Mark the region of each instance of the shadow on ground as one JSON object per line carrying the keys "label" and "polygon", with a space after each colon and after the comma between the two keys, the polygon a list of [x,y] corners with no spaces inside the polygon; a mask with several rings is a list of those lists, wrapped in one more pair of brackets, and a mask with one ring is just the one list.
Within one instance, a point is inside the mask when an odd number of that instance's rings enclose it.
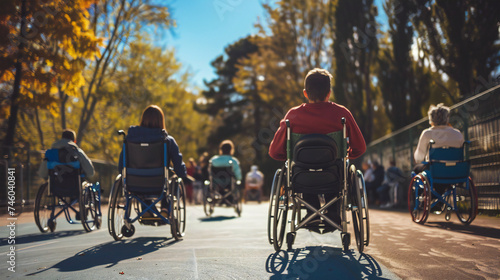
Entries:
{"label": "shadow on ground", "polygon": [[227,220],[231,220],[236,218],[236,216],[214,216],[210,217],[206,217],[200,218],[198,219],[202,222],[214,222]]}
{"label": "shadow on ground", "polygon": [[105,265],[106,269],[112,267],[119,263],[120,261],[135,258],[140,259],[140,257],[165,247],[170,246],[176,242],[173,238],[147,237],[138,237],[140,238],[129,239],[122,241],[116,241],[100,244],[84,250],[77,253],[73,256],[61,261],[53,266],[27,275],[28,276],[33,276],[44,272],[51,269],[56,269],[60,272],[71,272],[85,270],[93,267]]}
{"label": "shadow on ground", "polygon": [[467,225],[451,222],[427,222],[424,226],[446,230],[479,236],[487,237],[491,238],[500,239],[500,229],[496,228],[487,227],[479,226],[473,224]]}
{"label": "shadow on ground", "polygon": [[[35,242],[50,240],[67,237],[76,236],[83,234],[87,233],[86,232],[86,231],[82,229],[80,230],[67,230],[58,232],[48,233],[41,233],[25,235],[20,236],[16,236],[16,243],[19,244],[26,244],[30,243]],[[2,238],[0,241],[1,244],[6,244],[8,239],[9,238]]]}
{"label": "shadow on ground", "polygon": [[271,254],[266,261],[266,271],[273,274],[269,279],[386,279],[379,264],[370,256],[366,254],[354,255],[352,250],[344,254],[341,248],[336,248],[320,246],[313,246],[300,249],[296,249],[291,252],[281,251]]}

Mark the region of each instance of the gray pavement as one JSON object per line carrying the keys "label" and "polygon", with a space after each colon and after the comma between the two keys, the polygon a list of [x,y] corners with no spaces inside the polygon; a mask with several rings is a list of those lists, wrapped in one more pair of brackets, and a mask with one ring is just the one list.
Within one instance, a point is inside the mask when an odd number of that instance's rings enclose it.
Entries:
{"label": "gray pavement", "polygon": [[500,235],[500,218],[478,218],[471,226],[464,228],[455,222],[445,223],[443,217],[431,217],[429,225],[423,226],[413,224],[407,212],[371,210],[372,239],[364,254],[357,253],[353,240],[349,253],[342,253],[339,232],[321,235],[303,230],[298,231],[293,252],[280,251],[276,253],[267,240],[267,203],[244,205],[241,219],[236,216],[232,208],[216,208],[212,218],[206,218],[201,206],[187,206],[188,216],[185,240],[177,242],[171,238],[169,226],[154,227],[137,225],[134,237],[117,242],[109,235],[106,226],[92,233],[85,233],[80,225],[71,225],[59,218],[56,233],[40,234],[29,213],[22,214],[17,221],[15,236],[16,244],[15,272],[8,271],[8,255],[9,251],[7,217],[1,217],[0,240],[0,278],[19,279],[202,279],[428,279],[499,279]]}

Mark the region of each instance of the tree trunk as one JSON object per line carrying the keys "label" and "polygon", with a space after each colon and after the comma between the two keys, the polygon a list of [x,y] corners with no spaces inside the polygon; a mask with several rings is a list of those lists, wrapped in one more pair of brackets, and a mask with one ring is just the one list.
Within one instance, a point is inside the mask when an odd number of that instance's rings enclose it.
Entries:
{"label": "tree trunk", "polygon": [[8,121],[8,126],[4,143],[6,147],[4,154],[6,154],[8,150],[8,147],[14,145],[14,137],[17,121],[17,117],[19,109],[18,99],[20,95],[20,91],[22,75],[22,65],[24,46],[24,35],[26,27],[26,0],[21,0],[21,19],[20,36],[20,40],[17,59],[15,67],[16,70],[14,83],[13,88],[13,93],[11,99],[11,104],[10,115]]}

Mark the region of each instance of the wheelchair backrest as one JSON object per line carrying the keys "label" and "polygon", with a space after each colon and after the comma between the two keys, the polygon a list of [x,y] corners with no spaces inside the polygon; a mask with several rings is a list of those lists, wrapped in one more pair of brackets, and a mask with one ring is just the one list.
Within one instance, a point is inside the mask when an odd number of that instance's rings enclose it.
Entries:
{"label": "wheelchair backrest", "polygon": [[339,192],[342,175],[342,166],[341,151],[339,151],[337,143],[333,138],[327,135],[317,134],[308,134],[300,137],[293,147],[293,158],[291,166],[292,170],[292,186],[296,192],[321,194],[328,193],[334,193]]}
{"label": "wheelchair backrest", "polygon": [[154,192],[159,192],[163,189],[167,176],[166,172],[168,165],[166,142],[162,141],[146,143],[138,143],[125,141],[124,146],[124,150],[123,159],[125,171],[123,175],[126,186],[128,191],[149,193]]}
{"label": "wheelchair backrest", "polygon": [[210,176],[212,183],[216,186],[220,188],[226,188],[230,187],[233,182],[235,178],[235,176],[232,170],[232,166],[226,167],[213,167],[211,164],[209,168],[210,170]]}
{"label": "wheelchair backrest", "polygon": [[67,147],[69,148],[53,149],[46,150],[45,157],[47,161],[47,165],[49,177],[49,188],[51,193],[60,196],[68,196],[73,197],[79,195],[79,188],[81,184],[80,163],[78,160],[77,153],[74,149]]}
{"label": "wheelchair backrest", "polygon": [[466,178],[469,176],[470,168],[470,162],[464,160],[464,151],[465,147],[458,148],[450,147],[444,147],[440,148],[429,148],[429,169],[432,175],[432,178],[439,179],[451,179]]}

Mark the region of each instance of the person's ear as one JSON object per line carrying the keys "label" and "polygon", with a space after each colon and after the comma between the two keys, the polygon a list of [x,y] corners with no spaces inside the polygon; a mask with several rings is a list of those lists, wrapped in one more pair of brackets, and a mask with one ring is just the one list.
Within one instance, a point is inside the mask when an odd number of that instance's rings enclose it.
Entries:
{"label": "person's ear", "polygon": [[308,94],[307,93],[305,89],[304,88],[303,93],[306,99],[307,98],[309,100]]}

